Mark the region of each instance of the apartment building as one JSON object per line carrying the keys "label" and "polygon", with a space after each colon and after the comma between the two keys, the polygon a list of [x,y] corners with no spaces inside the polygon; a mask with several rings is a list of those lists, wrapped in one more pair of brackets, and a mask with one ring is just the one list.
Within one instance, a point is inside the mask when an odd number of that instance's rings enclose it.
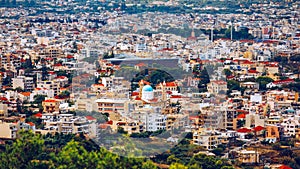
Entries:
{"label": "apartment building", "polygon": [[300,127],[299,120],[295,118],[290,117],[288,118],[283,119],[282,123],[281,124],[281,125],[284,129],[284,135],[287,136],[295,136],[297,132],[297,129]]}
{"label": "apartment building", "polygon": [[6,104],[0,103],[0,118],[3,117],[7,117],[8,115],[8,108]]}
{"label": "apartment building", "polygon": [[38,82],[37,83],[37,88],[45,88],[49,90],[53,90],[54,94],[54,96],[58,95],[59,93],[60,87],[60,83],[56,81],[40,81]]}
{"label": "apartment building", "polygon": [[111,99],[101,98],[103,99],[98,99],[94,102],[96,102],[98,106],[98,109],[99,113],[111,113],[116,111],[119,112],[125,112],[125,103],[129,100],[125,99]]}
{"label": "apartment building", "polygon": [[91,137],[96,137],[97,133],[97,128],[96,121],[94,120],[89,120],[85,117],[81,116],[75,116],[72,114],[47,113],[49,114],[43,114],[42,118],[45,125],[44,127],[46,131],[37,131],[42,133],[49,132],[59,133],[66,134],[79,134],[81,133],[86,134]]}
{"label": "apartment building", "polygon": [[0,138],[7,139],[13,139],[17,138],[17,133],[20,127],[20,123],[19,118],[15,117],[1,117],[0,120]]}
{"label": "apartment building", "polygon": [[263,116],[258,114],[248,114],[244,117],[246,117],[245,127],[247,128],[251,128],[259,126],[263,126],[264,128],[265,124],[265,120]]}
{"label": "apartment building", "polygon": [[59,108],[60,102],[58,100],[54,99],[47,99],[43,101],[42,104],[43,108],[43,112],[48,113],[59,112]]}
{"label": "apartment building", "polygon": [[198,129],[193,131],[193,141],[192,139],[193,144],[201,146],[208,150],[212,150],[216,148],[217,148],[218,145],[222,143],[221,142],[220,135],[218,134],[214,131],[208,128],[200,128]]}
{"label": "apartment building", "polygon": [[226,94],[227,90],[228,90],[227,87],[227,83],[225,81],[219,80],[214,80],[207,84],[207,88],[208,92],[216,95],[219,94]]}
{"label": "apartment building", "polygon": [[19,88],[23,89],[25,91],[31,91],[33,90],[35,85],[33,81],[33,78],[32,77],[20,76],[15,77],[17,78],[12,78],[13,87],[14,89]]}
{"label": "apartment building", "polygon": [[238,154],[238,160],[243,163],[245,164],[254,163],[259,163],[259,153],[256,151],[255,151],[242,150],[237,152]]}

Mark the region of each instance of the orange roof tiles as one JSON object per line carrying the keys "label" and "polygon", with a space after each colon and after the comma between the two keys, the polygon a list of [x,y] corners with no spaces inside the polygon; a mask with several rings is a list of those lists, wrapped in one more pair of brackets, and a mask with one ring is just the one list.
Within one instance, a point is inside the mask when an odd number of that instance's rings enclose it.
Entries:
{"label": "orange roof tiles", "polygon": [[57,100],[53,99],[48,99],[46,100],[42,101],[44,102],[57,102]]}
{"label": "orange roof tiles", "polygon": [[30,96],[31,92],[21,92],[20,94],[24,95],[22,96],[28,96],[26,97]]}
{"label": "orange roof tiles", "polygon": [[30,126],[34,126],[36,125],[32,122],[27,122],[27,124],[29,124]]}
{"label": "orange roof tiles", "polygon": [[215,81],[211,81],[211,83],[215,83],[219,85],[223,85],[227,84],[225,81],[221,80],[213,80]]}
{"label": "orange roof tiles", "polygon": [[92,116],[86,116],[86,119],[89,120],[95,120],[97,119]]}
{"label": "orange roof tiles", "polygon": [[166,82],[166,86],[169,87],[176,87],[177,86],[175,82]]}

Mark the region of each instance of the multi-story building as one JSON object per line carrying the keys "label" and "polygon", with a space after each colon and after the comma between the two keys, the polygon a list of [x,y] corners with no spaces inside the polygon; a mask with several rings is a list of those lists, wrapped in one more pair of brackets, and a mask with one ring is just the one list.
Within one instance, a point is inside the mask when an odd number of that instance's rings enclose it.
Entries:
{"label": "multi-story building", "polygon": [[17,133],[20,127],[20,123],[19,118],[11,117],[1,117],[0,120],[0,138],[9,139],[15,139],[17,137]]}
{"label": "multi-story building", "polygon": [[123,85],[125,80],[124,81],[124,77],[102,77],[101,79],[101,83],[105,86],[103,87],[112,88],[113,88],[117,86],[121,86]]}
{"label": "multi-story building", "polygon": [[119,112],[124,112],[125,110],[125,102],[129,100],[125,99],[109,99],[101,98],[103,99],[98,99],[95,101],[98,105],[98,111],[101,113],[111,113],[116,111]]}
{"label": "multi-story building", "polygon": [[48,98],[53,98],[54,96],[54,91],[53,89],[41,88],[35,88],[31,93],[29,99],[29,101],[32,101],[30,102],[34,101],[35,96],[38,95],[44,95]]}
{"label": "multi-story building", "polygon": [[115,124],[119,127],[120,127],[124,129],[124,131],[128,132],[128,134],[137,133],[143,132],[144,131],[144,127],[142,123],[137,121],[120,121]]}
{"label": "multi-story building", "polygon": [[7,117],[8,115],[8,108],[6,104],[0,103],[0,117]]}
{"label": "multi-story building", "polygon": [[46,114],[47,113],[59,112],[59,108],[60,102],[58,100],[54,99],[47,99],[42,102],[43,110]]}
{"label": "multi-story building", "polygon": [[214,130],[211,130],[207,128],[200,128],[197,130],[193,131],[193,141],[192,139],[193,144],[202,146],[203,147],[208,150],[212,150],[216,148],[217,148],[218,145],[221,144],[220,137],[219,133],[218,135]]}
{"label": "multi-story building", "polygon": [[65,114],[53,113],[49,113],[47,114],[43,114],[42,118],[45,125],[45,127],[44,127],[46,131],[39,131],[37,132],[45,133],[50,132],[66,134],[79,134],[81,133],[89,135],[91,137],[96,137],[97,133],[96,122],[95,120],[89,120],[85,117],[81,116],[75,116],[72,114]]}
{"label": "multi-story building", "polygon": [[33,78],[31,77],[19,76],[15,78],[12,78],[13,87],[14,89],[19,88],[20,88],[26,91],[32,91],[34,89],[34,85]]}
{"label": "multi-story building", "polygon": [[227,83],[225,81],[219,80],[214,80],[207,84],[207,88],[208,92],[216,95],[219,94],[226,94],[227,90],[228,90],[227,87]]}
{"label": "multi-story building", "polygon": [[59,94],[60,87],[60,83],[56,81],[41,81],[37,82],[37,88],[45,88],[49,90],[53,90],[54,94],[54,96]]}
{"label": "multi-story building", "polygon": [[236,110],[232,109],[229,109],[225,111],[224,116],[224,125],[225,129],[230,130],[236,130],[237,128],[237,118],[238,112]]}
{"label": "multi-story building", "polygon": [[256,151],[255,151],[242,150],[237,152],[238,154],[238,159],[240,162],[245,164],[246,163],[259,163],[259,153]]}
{"label": "multi-story building", "polygon": [[80,98],[76,100],[75,105],[76,110],[81,111],[87,111],[89,112],[94,111],[98,111],[98,104],[95,102],[96,98],[89,98],[85,96],[81,96]]}
{"label": "multi-story building", "polygon": [[136,116],[142,117],[140,119],[140,120],[144,125],[146,131],[153,131],[162,130],[166,130],[166,125],[167,117],[168,116],[157,113],[141,113]]}
{"label": "multi-story building", "polygon": [[59,58],[63,56],[63,51],[60,49],[56,47],[47,47],[40,51],[39,55],[43,58]]}
{"label": "multi-story building", "polygon": [[260,126],[264,127],[265,125],[265,121],[264,117],[258,114],[247,114],[246,117],[245,127],[249,128],[253,128],[259,126]]}
{"label": "multi-story building", "polygon": [[284,131],[284,135],[287,136],[295,136],[297,132],[297,130],[300,126],[299,121],[297,119],[291,118],[286,118],[285,120],[284,118],[281,124],[282,127],[283,125]]}

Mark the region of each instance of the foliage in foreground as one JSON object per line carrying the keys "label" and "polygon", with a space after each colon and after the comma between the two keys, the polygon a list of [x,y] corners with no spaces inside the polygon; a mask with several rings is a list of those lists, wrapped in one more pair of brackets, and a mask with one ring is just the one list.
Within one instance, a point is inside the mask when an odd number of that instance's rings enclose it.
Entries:
{"label": "foliage in foreground", "polygon": [[[159,168],[157,164],[150,160],[145,158],[136,158],[122,157],[112,153],[103,148],[98,147],[92,140],[85,139],[83,135],[78,136],[70,135],[63,135],[57,134],[53,136],[49,135],[44,136],[40,135],[36,135],[31,132],[26,132],[22,131],[19,138],[12,142],[8,140],[5,146],[0,147],[0,168],[22,168],[26,169],[35,168],[75,169],[80,168],[113,168],[111,169],[120,168],[137,168],[146,169]],[[161,164],[169,164],[169,168],[216,168],[232,168],[229,164],[222,160],[216,158],[203,155],[195,155],[191,154],[184,160],[180,160],[180,152],[172,151],[177,154],[167,154],[167,161],[160,161]],[[183,155],[187,155],[184,151]]]}

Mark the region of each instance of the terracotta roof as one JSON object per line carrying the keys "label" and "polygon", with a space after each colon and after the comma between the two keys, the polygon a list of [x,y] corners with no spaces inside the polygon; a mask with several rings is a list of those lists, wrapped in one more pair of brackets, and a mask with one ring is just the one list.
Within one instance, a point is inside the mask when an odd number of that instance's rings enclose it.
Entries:
{"label": "terracotta roof", "polygon": [[282,80],[275,81],[272,83],[276,84],[280,84],[291,83],[295,81],[292,79],[288,79],[290,78]]}
{"label": "terracotta roof", "polygon": [[171,95],[170,99],[171,98],[182,98],[182,96],[180,95]]}
{"label": "terracotta roof", "polygon": [[86,119],[89,120],[95,120],[97,119],[92,116],[86,116]]}
{"label": "terracotta roof", "polygon": [[256,73],[254,74],[259,73],[258,71],[250,69],[249,71],[248,69],[248,73]]}
{"label": "terracotta roof", "polygon": [[100,123],[99,128],[104,129],[108,128],[109,126],[109,124],[101,124]]}
{"label": "terracotta roof", "polygon": [[236,111],[241,113],[248,114],[249,112],[245,110],[239,109],[236,110]]}
{"label": "terracotta roof", "polygon": [[195,119],[199,119],[199,116],[190,116],[189,118],[190,120]]}
{"label": "terracotta roof", "polygon": [[62,66],[62,64],[58,63],[56,64],[52,65],[54,66]]}
{"label": "terracotta roof", "polygon": [[118,122],[117,125],[126,125],[126,122]]}
{"label": "terracotta roof", "polygon": [[146,66],[146,64],[142,62],[142,63],[137,64],[134,66],[143,67],[141,66]]}
{"label": "terracotta roof", "polygon": [[242,129],[238,129],[237,132],[244,133],[249,133],[253,131],[250,129],[244,128],[240,128]]}
{"label": "terracotta roof", "polygon": [[138,96],[139,94],[139,92],[132,92],[132,94],[130,95],[134,96]]}
{"label": "terracotta roof", "polygon": [[36,125],[32,122],[27,122],[27,124],[29,124],[30,126],[34,126]]}
{"label": "terracotta roof", "polygon": [[93,84],[93,86],[99,86],[103,87],[105,85],[101,84]]}
{"label": "terracotta roof", "polygon": [[241,43],[254,43],[254,40],[242,39],[244,40],[240,40]]}
{"label": "terracotta roof", "polygon": [[256,126],[258,127],[254,127],[253,130],[256,131],[260,131],[264,130],[264,127],[260,126]]}
{"label": "terracotta roof", "polygon": [[243,112],[241,115],[240,113],[237,117],[237,119],[245,119],[246,116]]}
{"label": "terracotta roof", "polygon": [[113,123],[113,121],[111,120],[107,121],[106,124],[108,124],[112,125]]}
{"label": "terracotta roof", "polygon": [[172,93],[172,91],[166,91],[167,94],[171,95]]}
{"label": "terracotta roof", "polygon": [[20,94],[24,95],[22,96],[28,96],[26,97],[30,96],[31,92],[21,92]]}
{"label": "terracotta roof", "polygon": [[40,118],[42,117],[42,113],[38,113],[34,115],[35,117]]}
{"label": "terracotta roof", "polygon": [[215,83],[219,85],[223,85],[227,84],[225,81],[221,80],[213,80],[215,81],[211,81],[211,83]]}
{"label": "terracotta roof", "polygon": [[9,100],[5,97],[0,97],[0,100],[5,101]]}
{"label": "terracotta roof", "polygon": [[56,79],[69,79],[65,76],[57,76]]}
{"label": "terracotta roof", "polygon": [[46,100],[42,101],[44,102],[57,102],[57,100],[53,99],[48,99]]}
{"label": "terracotta roof", "polygon": [[150,85],[150,82],[148,82],[142,79],[140,82],[146,85]]}
{"label": "terracotta roof", "polygon": [[281,169],[293,169],[291,167],[283,165],[282,165],[278,168]]}
{"label": "terracotta roof", "polygon": [[175,82],[166,82],[166,86],[169,87],[176,87],[177,86]]}
{"label": "terracotta roof", "polygon": [[69,56],[65,57],[69,59],[74,58],[72,55],[68,55]]}
{"label": "terracotta roof", "polygon": [[246,60],[241,63],[243,64],[255,64],[253,62]]}

